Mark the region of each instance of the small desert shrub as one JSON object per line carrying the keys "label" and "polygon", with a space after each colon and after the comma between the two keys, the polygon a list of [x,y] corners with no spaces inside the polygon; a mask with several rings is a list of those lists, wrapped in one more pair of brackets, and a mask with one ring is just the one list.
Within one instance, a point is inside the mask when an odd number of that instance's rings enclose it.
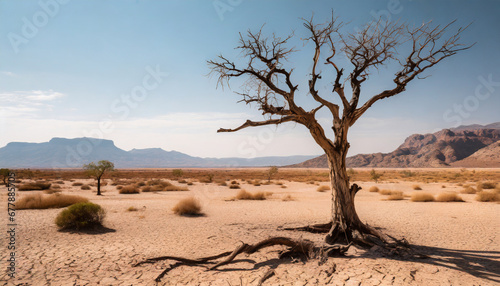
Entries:
{"label": "small desert shrub", "polygon": [[239,184],[236,180],[232,180],[234,181],[231,181],[231,184]]}
{"label": "small desert shrub", "polygon": [[150,186],[145,186],[141,189],[142,191],[143,192],[151,192],[152,187]]}
{"label": "small desert shrub", "polygon": [[403,200],[404,198],[403,192],[399,191],[395,191],[391,193],[387,198],[387,200]]}
{"label": "small desert shrub", "polygon": [[125,186],[119,190],[119,193],[122,194],[136,194],[140,193],[140,189],[135,186]]}
{"label": "small desert shrub", "polygon": [[127,211],[131,212],[135,211],[139,211],[138,210],[136,207],[130,206],[132,207],[127,208]]}
{"label": "small desert shrub", "polygon": [[92,188],[88,185],[82,185],[81,188],[81,190],[89,190]]}
{"label": "small desert shrub", "polygon": [[46,194],[50,194],[59,193],[61,192],[60,188],[61,189],[58,185],[59,188],[55,188],[55,186],[50,189],[42,191]]}
{"label": "small desert shrub", "polygon": [[154,192],[160,192],[164,191],[165,187],[161,185],[153,185],[152,187],[151,185],[151,190],[149,191]]}
{"label": "small desert shrub", "polygon": [[317,192],[324,192],[330,190],[330,187],[325,185],[322,185],[317,188]]}
{"label": "small desert shrub", "polygon": [[219,186],[227,186],[227,183],[225,182],[221,182],[220,181]]}
{"label": "small desert shrub", "polygon": [[283,185],[283,182],[279,181],[274,183],[277,185]]}
{"label": "small desert shrub", "polygon": [[397,192],[400,192],[398,191],[393,191],[385,189],[381,189],[383,190],[379,190],[379,194],[384,195],[391,195]]}
{"label": "small desert shrub", "polygon": [[285,195],[282,199],[282,201],[294,201],[295,199],[289,194],[287,195]]}
{"label": "small desert shrub", "polygon": [[138,187],[142,187],[146,185],[147,184],[143,181],[141,181],[137,183],[136,186]]}
{"label": "small desert shrub", "polygon": [[442,185],[441,188],[446,188],[446,185]]}
{"label": "small desert shrub", "polygon": [[413,193],[411,197],[411,201],[416,202],[430,202],[434,201],[434,197],[432,194],[426,193]]}
{"label": "small desert shrub", "polygon": [[437,195],[436,200],[436,201],[441,202],[464,202],[464,200],[459,196],[455,193],[445,192],[447,193],[441,193]]}
{"label": "small desert shrub", "polygon": [[482,192],[478,192],[476,196],[476,200],[482,202],[496,202],[500,201],[500,194],[497,193],[492,191],[480,191]]}
{"label": "small desert shrub", "polygon": [[48,183],[40,182],[36,182],[34,183],[30,183],[19,185],[18,190],[20,191],[39,190],[46,190],[50,188],[52,184]]}
{"label": "small desert shrub", "polygon": [[281,185],[281,188],[287,188],[287,186],[285,185]]}
{"label": "small desert shrub", "polygon": [[76,182],[71,185],[73,186],[81,186],[84,184],[80,182]]}
{"label": "small desert shrub", "polygon": [[199,201],[195,198],[193,197],[190,197],[183,199],[176,204],[172,210],[173,210],[175,214],[182,215],[201,215],[201,205]]}
{"label": "small desert shrub", "polygon": [[195,184],[192,182],[188,182],[187,184],[188,186],[193,185]]}
{"label": "small desert shrub", "polygon": [[256,181],[252,184],[255,186],[261,186],[261,183],[258,181]]}
{"label": "small desert shrub", "polygon": [[371,188],[370,186],[369,192],[379,192],[379,188],[376,186],[372,186]]}
{"label": "small desert shrub", "polygon": [[47,190],[44,191],[49,191],[55,189],[59,190],[60,188],[61,190],[61,186],[59,185],[53,185],[52,184],[51,189]]}
{"label": "small desert shrub", "polygon": [[189,189],[185,187],[172,185],[170,186],[166,186],[164,189],[164,191],[189,191]]}
{"label": "small desert shrub", "polygon": [[422,188],[418,185],[414,185],[411,187],[415,190],[422,190]]}
{"label": "small desert shrub", "polygon": [[121,185],[118,185],[117,184],[116,189],[120,190],[125,186]]}
{"label": "small desert shrub", "polygon": [[183,176],[183,172],[184,173],[182,169],[174,169],[173,168],[172,173],[174,177],[179,177]]}
{"label": "small desert shrub", "polygon": [[100,205],[88,202],[83,203],[79,203],[75,204],[60,212],[55,221],[57,226],[62,229],[83,229],[101,225],[103,220],[105,216],[105,212]]}
{"label": "small desert shrub", "polygon": [[147,185],[152,186],[161,186],[164,187],[173,185],[169,182],[160,180],[152,180],[148,182]]}
{"label": "small desert shrub", "polygon": [[16,209],[20,210],[23,209],[37,209],[60,208],[65,207],[76,203],[85,202],[89,202],[86,198],[79,196],[59,194],[41,195],[43,194],[32,194],[21,197],[16,203]]}
{"label": "small desert shrub", "polygon": [[476,189],[470,186],[466,186],[461,192],[461,193],[466,194],[474,194],[478,191]]}
{"label": "small desert shrub", "polygon": [[179,181],[178,179],[178,183],[185,184],[188,182],[184,179],[180,179]]}
{"label": "small desert shrub", "polygon": [[245,190],[240,190],[236,196],[235,198],[238,200],[266,200],[267,197],[271,195],[272,195],[272,193],[266,192],[260,192],[252,193],[248,192]]}
{"label": "small desert shrub", "polygon": [[377,183],[380,178],[381,178],[382,174],[378,173],[373,169],[372,169],[370,173],[370,178],[376,182]]}
{"label": "small desert shrub", "polygon": [[240,185],[238,184],[232,184],[228,187],[231,189],[240,189]]}
{"label": "small desert shrub", "polygon": [[481,187],[481,189],[495,189],[496,185],[496,183],[491,181],[487,181],[489,182],[479,182],[477,183],[478,187]]}

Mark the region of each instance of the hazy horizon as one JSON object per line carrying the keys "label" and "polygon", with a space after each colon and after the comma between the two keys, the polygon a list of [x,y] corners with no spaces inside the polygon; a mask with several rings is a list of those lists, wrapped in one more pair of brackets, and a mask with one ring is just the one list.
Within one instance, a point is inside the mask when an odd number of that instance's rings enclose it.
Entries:
{"label": "hazy horizon", "polygon": [[[487,124],[499,121],[500,88],[500,38],[493,35],[500,26],[500,1],[472,1],[314,1],[171,1],[160,2],[138,1],[117,2],[71,1],[42,0],[38,1],[0,1],[0,35],[0,111],[1,147],[10,142],[46,142],[55,137],[69,138],[94,137],[113,140],[116,146],[125,150],[151,148],[173,150],[197,157],[255,157],[323,154],[305,127],[290,123],[279,126],[250,128],[234,133],[216,133],[218,128],[235,128],[247,119],[262,120],[262,115],[255,107],[236,102],[241,98],[232,91],[240,91],[238,82],[231,84],[232,90],[216,88],[216,79],[208,77],[209,70],[206,61],[222,54],[237,61],[240,57],[234,49],[238,43],[239,32],[258,29],[265,23],[263,33],[286,36],[293,30],[298,37],[291,42],[299,51],[286,66],[295,68],[293,81],[299,84],[298,102],[308,108],[313,103],[304,86],[311,64],[312,48],[298,39],[306,34],[299,17],[310,18],[313,12],[317,22],[323,22],[333,10],[340,20],[351,23],[345,26],[346,32],[380,16],[416,25],[432,20],[434,24],[444,25],[457,19],[450,32],[473,23],[463,34],[461,43],[476,45],[445,60],[424,75],[430,78],[413,81],[402,94],[375,104],[352,128],[349,135],[351,147],[349,156],[363,153],[390,152],[397,148],[407,136],[416,133],[429,133],[460,125]],[[390,86],[395,69],[392,64],[373,73],[363,86],[362,101]],[[331,93],[331,80],[323,80],[319,89],[324,94]],[[325,130],[331,132],[327,112],[319,114]],[[351,67],[339,56],[339,61],[349,73]],[[135,98],[130,95],[140,91],[146,92]]]}

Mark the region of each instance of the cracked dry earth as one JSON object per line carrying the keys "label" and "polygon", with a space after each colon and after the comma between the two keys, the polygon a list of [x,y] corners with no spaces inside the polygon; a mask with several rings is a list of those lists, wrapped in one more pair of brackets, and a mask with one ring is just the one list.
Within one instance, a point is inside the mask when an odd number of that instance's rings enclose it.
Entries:
{"label": "cracked dry earth", "polygon": [[[280,227],[291,227],[328,221],[330,209],[329,192],[322,193],[316,192],[317,186],[302,183],[286,182],[287,188],[274,185],[256,187],[242,183],[242,187],[248,191],[270,191],[274,194],[266,201],[229,201],[239,191],[211,184],[196,183],[186,192],[145,193],[129,195],[119,194],[114,186],[106,186],[104,196],[98,198],[92,191],[83,191],[65,181],[64,193],[79,194],[104,207],[108,213],[104,224],[110,231],[96,234],[59,232],[53,221],[61,209],[35,210],[18,210],[16,216],[18,226],[16,231],[17,259],[16,279],[10,279],[6,274],[6,202],[5,187],[1,190],[2,244],[0,277],[1,285],[257,285],[266,272],[275,271],[262,285],[498,285],[500,281],[499,216],[500,204],[475,202],[473,195],[462,195],[466,203],[417,203],[408,201],[385,201],[381,195],[366,191],[373,183],[358,182],[363,188],[355,199],[358,213],[362,219],[396,237],[404,237],[430,258],[405,260],[394,256],[384,256],[374,249],[367,251],[351,247],[346,257],[330,258],[326,261],[278,260],[278,253],[283,247],[266,248],[255,254],[238,256],[234,262],[214,271],[208,271],[201,267],[182,266],[172,270],[157,284],[153,280],[173,261],[165,261],[133,267],[133,263],[149,258],[166,255],[196,258],[232,250],[241,242],[254,243],[271,236],[286,236],[297,239],[308,239],[321,244],[324,235],[279,230]],[[195,196],[201,201],[206,215],[202,217],[180,217],[170,211],[177,201],[187,196]],[[403,190],[407,195],[412,192],[410,183],[377,184],[386,189]],[[426,191],[438,193],[442,184],[424,186]],[[285,195],[291,195],[294,200],[282,201]],[[126,211],[131,206],[137,207],[138,211]],[[448,191],[459,187],[449,184]],[[21,196],[30,192],[17,192]]]}

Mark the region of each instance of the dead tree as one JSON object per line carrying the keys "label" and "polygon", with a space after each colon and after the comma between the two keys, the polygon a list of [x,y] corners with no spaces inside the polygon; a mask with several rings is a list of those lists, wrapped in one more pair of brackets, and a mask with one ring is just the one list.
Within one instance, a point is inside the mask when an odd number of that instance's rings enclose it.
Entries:
{"label": "dead tree", "polygon": [[[446,58],[471,47],[460,44],[460,36],[464,29],[460,28],[449,36],[446,35],[453,22],[443,27],[433,27],[431,22],[415,27],[405,24],[380,21],[371,22],[357,32],[341,32],[343,24],[332,16],[325,24],[315,24],[312,18],[308,20],[303,19],[308,36],[304,40],[314,47],[307,91],[318,104],[314,109],[306,110],[297,104],[295,99],[299,96],[306,96],[305,92],[299,93],[299,86],[292,81],[293,68],[286,68],[289,58],[296,50],[289,46],[293,34],[285,38],[281,38],[273,34],[271,38],[263,37],[262,28],[257,32],[248,31],[245,36],[240,34],[239,47],[244,61],[235,62],[221,55],[217,59],[208,61],[211,72],[217,76],[218,80],[217,86],[229,86],[229,81],[234,78],[245,78],[246,82],[241,92],[235,92],[242,97],[241,102],[248,104],[256,104],[266,119],[262,121],[248,120],[240,126],[233,129],[220,128],[217,132],[234,132],[249,127],[281,124],[287,122],[295,122],[305,126],[315,141],[325,152],[328,162],[332,193],[332,222],[328,225],[329,231],[325,241],[330,244],[341,242],[346,243],[353,242],[368,243],[367,236],[385,241],[384,236],[374,229],[361,221],[356,212],[354,200],[358,187],[350,184],[346,169],[346,158],[349,149],[348,136],[349,129],[372,105],[381,100],[402,93],[410,82],[417,78],[428,69],[436,65]],[[399,63],[399,68],[393,79],[394,86],[370,97],[366,102],[360,102],[363,83],[368,79],[371,72],[391,61]],[[316,117],[318,111],[325,108],[330,112],[333,119],[331,123],[333,137],[329,137]],[[337,57],[343,52],[352,65],[352,70],[347,74],[346,70],[338,65]],[[318,87],[320,80],[328,80],[331,84],[332,93],[320,94]],[[334,78],[322,79],[322,71],[319,65],[322,57],[327,68],[331,69]],[[409,49],[403,58],[399,56],[404,48]]]}
{"label": "dead tree", "polygon": [[[285,63],[296,50],[287,46],[294,35],[282,39],[273,34],[271,39],[264,37],[261,29],[256,33],[249,31],[245,37],[240,34],[240,44],[238,48],[247,62],[237,64],[222,55],[208,63],[212,71],[218,78],[218,85],[227,85],[232,78],[243,78],[247,80],[242,93],[238,92],[245,104],[256,104],[266,118],[262,121],[254,121],[248,120],[240,126],[233,129],[220,128],[217,132],[233,132],[249,127],[276,125],[287,122],[296,122],[307,127],[315,141],[327,154],[332,193],[332,222],[325,224],[320,224],[297,229],[315,232],[328,232],[326,243],[337,245],[317,247],[310,241],[295,240],[283,237],[272,237],[252,245],[242,244],[234,250],[211,256],[195,259],[181,257],[165,256],[147,259],[133,266],[165,260],[177,261],[157,276],[156,281],[160,281],[170,270],[183,265],[206,267],[209,271],[232,262],[237,255],[244,253],[249,255],[267,247],[279,245],[288,247],[287,251],[281,254],[279,258],[289,255],[302,255],[307,257],[315,253],[327,256],[343,255],[352,244],[367,245],[379,244],[397,252],[402,248],[406,249],[408,242],[390,237],[394,242],[387,241],[383,235],[360,220],[355,210],[354,199],[360,188],[355,184],[350,185],[346,167],[346,158],[349,147],[347,137],[349,128],[377,101],[394,96],[404,91],[408,83],[415,79],[426,70],[460,51],[471,47],[459,44],[462,28],[448,38],[444,38],[445,33],[452,23],[445,26],[432,28],[430,22],[414,29],[405,24],[389,23],[379,21],[368,24],[358,33],[340,33],[340,28],[344,25],[332,17],[328,22],[321,24],[314,24],[312,18],[303,22],[309,36],[304,40],[313,44],[314,50],[307,91],[318,104],[314,109],[307,110],[296,104],[295,97],[300,96],[298,86],[292,82],[292,69],[285,68]],[[362,85],[367,79],[371,71],[389,62],[391,60],[399,61],[400,67],[393,80],[394,87],[374,95],[364,103],[359,103]],[[326,53],[325,64],[334,71],[332,94],[319,94],[317,85],[322,78],[319,66],[321,53]],[[325,107],[334,116],[331,125],[334,137],[330,139],[316,117],[317,112]],[[339,52],[344,52],[354,68],[346,77],[343,69],[334,62]],[[398,49],[404,43],[411,48],[406,58],[398,59]],[[349,99],[346,93],[345,83],[349,84],[351,88]],[[267,279],[273,273],[266,273],[260,281]],[[333,102],[335,95],[340,104]]]}

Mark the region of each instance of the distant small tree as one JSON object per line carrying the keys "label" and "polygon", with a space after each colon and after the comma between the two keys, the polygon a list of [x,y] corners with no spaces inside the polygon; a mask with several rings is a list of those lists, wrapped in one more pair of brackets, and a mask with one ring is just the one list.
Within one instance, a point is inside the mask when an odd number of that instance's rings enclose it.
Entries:
{"label": "distant small tree", "polygon": [[84,165],[83,168],[85,169],[88,176],[93,178],[97,180],[97,195],[101,195],[100,186],[101,179],[105,172],[114,170],[114,165],[112,162],[105,160],[100,160],[97,165],[93,162],[89,164]]}
{"label": "distant small tree", "polygon": [[10,170],[6,168],[1,168],[0,170],[0,174],[2,177],[4,186],[5,185],[7,185],[7,182],[6,181],[9,176]]}
{"label": "distant small tree", "polygon": [[173,172],[172,173],[174,177],[182,177],[183,175],[183,170],[181,169],[175,169],[171,171]]}
{"label": "distant small tree", "polygon": [[377,173],[373,168],[370,173],[370,177],[373,181],[374,180],[377,184],[379,179],[382,175],[383,174]]}
{"label": "distant small tree", "polygon": [[268,182],[272,181],[271,180],[272,176],[273,176],[278,173],[278,167],[274,166],[272,166],[267,170]]}

